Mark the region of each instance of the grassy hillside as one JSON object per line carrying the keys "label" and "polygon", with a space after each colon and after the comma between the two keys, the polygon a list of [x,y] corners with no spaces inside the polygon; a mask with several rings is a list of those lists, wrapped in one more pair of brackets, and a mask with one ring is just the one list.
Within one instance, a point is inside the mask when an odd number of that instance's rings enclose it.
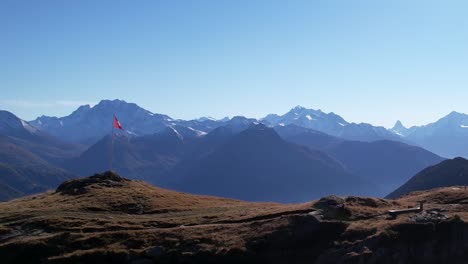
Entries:
{"label": "grassy hillside", "polygon": [[[157,188],[140,181],[130,181],[112,173],[106,173],[83,179],[69,181],[59,186],[56,191],[27,197],[0,204],[0,253],[3,263],[219,263],[376,263],[441,263],[449,260],[453,263],[465,259],[467,239],[456,235],[468,231],[468,225],[464,222],[468,217],[468,193],[460,188],[448,188],[416,193],[399,200],[391,200],[357,197],[326,197],[319,200],[301,204],[253,203],[207,196],[192,195]],[[444,218],[424,218],[417,220],[429,212],[404,214],[394,219],[387,216],[388,209],[413,207],[421,199],[426,200],[425,209],[441,211]],[[420,251],[429,252],[421,256]],[[430,250],[435,245],[438,250]]]}

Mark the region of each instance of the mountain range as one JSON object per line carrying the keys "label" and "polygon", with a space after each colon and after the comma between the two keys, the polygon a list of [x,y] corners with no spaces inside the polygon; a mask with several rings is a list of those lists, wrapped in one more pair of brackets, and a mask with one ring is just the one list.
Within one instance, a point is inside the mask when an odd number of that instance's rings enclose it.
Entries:
{"label": "mountain range", "polygon": [[[394,190],[421,169],[440,162],[442,158],[423,149],[392,141],[372,142],[348,141],[309,129],[289,126],[270,128],[262,124],[238,117],[232,119],[222,126],[206,134],[201,134],[179,126],[168,127],[161,132],[140,137],[132,137],[118,136],[114,138],[113,170],[133,179],[145,180],[156,185],[187,192],[225,196],[239,199],[277,201],[303,201],[332,193],[383,196]],[[95,171],[103,171],[109,168],[111,137],[106,136],[78,157],[68,161],[64,168],[80,175],[86,175]],[[306,131],[305,135],[311,135],[302,140],[296,140],[293,132],[288,135],[283,131],[298,129]],[[334,144],[327,143],[327,139],[334,140]]]}
{"label": "mountain range", "polygon": [[[283,115],[270,114],[264,118],[256,119],[239,116],[218,120],[211,118],[202,118],[191,120],[176,120],[167,115],[153,113],[134,104],[119,100],[103,100],[95,106],[81,106],[68,116],[58,118],[43,116],[29,122],[25,121],[6,111],[0,111],[0,135],[7,144],[36,157],[45,165],[59,170],[68,177],[75,175],[87,175],[110,168],[130,178],[144,180],[153,184],[182,191],[258,201],[299,202],[333,193],[384,196],[396,189],[419,171],[443,161],[445,155],[436,155],[441,152],[448,154],[435,140],[447,142],[447,146],[454,146],[453,141],[464,141],[465,115],[454,112],[434,123],[421,127],[406,128],[399,121],[392,129],[348,122],[335,113],[327,113],[298,106]],[[115,113],[125,130],[115,130],[115,136],[110,136],[112,129],[112,117]],[[17,188],[3,187],[12,197],[29,193],[30,185],[19,192]],[[53,181],[43,185],[41,189],[53,187],[59,181]],[[455,154],[464,148],[446,147]],[[12,167],[4,156],[0,161]],[[0,186],[11,186],[1,182]]]}
{"label": "mountain range", "polygon": [[334,113],[325,113],[320,110],[307,109],[301,106],[297,106],[289,111],[289,112],[281,116],[274,114],[270,114],[260,120],[264,123],[273,126],[283,126],[292,124],[301,127],[310,128],[330,135],[349,140],[372,141],[385,139],[398,141],[401,140],[400,136],[382,127],[376,127],[366,123],[357,124],[348,122],[338,115]]}
{"label": "mountain range", "polygon": [[[453,112],[433,123],[423,126],[415,126],[407,129],[399,120],[391,130],[365,123],[351,123],[334,113],[326,113],[320,110],[308,109],[298,105],[283,115],[271,114],[259,119],[243,118],[264,124],[271,127],[290,125],[294,125],[319,131],[329,135],[348,140],[371,142],[381,140],[401,141],[401,142],[422,147],[441,156],[450,158],[458,156],[468,157],[467,144],[468,140],[468,115],[457,112]],[[165,127],[178,125],[207,133],[218,127],[226,125],[230,118],[225,118],[221,120],[205,117],[192,120],[186,120],[174,119],[167,115],[154,113],[142,108],[135,104],[117,100],[103,100],[93,107],[86,105],[80,107],[68,116],[60,117],[41,116],[34,120],[29,122],[33,127],[50,134],[64,141],[87,145],[91,145],[110,133],[112,122],[112,115],[117,115],[124,125],[128,136],[140,136],[147,135],[162,131]]]}
{"label": "mountain range", "polygon": [[[192,120],[176,120],[166,115],[153,113],[140,107],[133,103],[128,103],[122,100],[103,100],[95,106],[84,105],[80,107],[70,115],[61,118],[42,116],[30,122],[33,126],[38,128],[66,141],[85,144],[91,144],[96,142],[104,136],[108,134],[112,124],[109,120],[115,115],[124,123],[127,133],[138,136],[156,133],[168,126],[178,125],[192,128],[206,133],[218,127],[225,125],[228,119],[217,120],[210,118],[203,118]],[[371,141],[383,139],[394,140],[401,140],[400,136],[382,127],[375,127],[369,124],[361,123],[362,124],[349,123],[339,116],[333,113],[326,114],[319,110],[306,109],[298,106],[281,116],[273,114],[268,115],[260,120],[250,119],[249,120],[260,122],[270,126],[286,125],[293,124],[304,127],[309,128],[342,138],[352,140]]]}
{"label": "mountain range", "polygon": [[[149,135],[159,132],[170,126],[179,126],[204,133],[208,132],[220,126],[225,125],[230,119],[215,120],[211,118],[202,118],[194,120],[176,120],[164,114],[156,114],[144,109],[133,103],[128,103],[122,100],[103,100],[95,106],[83,105],[69,115],[61,118],[45,116],[42,116],[30,122],[32,126],[49,133],[65,141],[82,144],[91,145],[95,143],[105,136],[110,134],[112,127],[112,116],[115,115],[122,121],[127,135],[131,137]],[[233,117],[234,121],[245,122],[246,118],[242,117],[237,118]]]}
{"label": "mountain range", "polygon": [[451,113],[435,122],[424,126],[414,126],[407,129],[399,120],[391,130],[405,139],[442,156],[449,158],[461,156],[462,157],[468,157],[468,115],[456,112],[451,112]]}
{"label": "mountain range", "polygon": [[194,162],[183,163],[174,171],[178,172],[171,178],[175,183],[168,185],[177,190],[193,193],[215,195],[251,201],[265,201],[296,202],[308,200],[332,193],[339,194],[355,194],[359,193],[371,195],[375,189],[372,184],[348,172],[341,164],[324,152],[286,142],[272,129],[262,124],[257,124],[229,138],[226,142],[209,154]]}

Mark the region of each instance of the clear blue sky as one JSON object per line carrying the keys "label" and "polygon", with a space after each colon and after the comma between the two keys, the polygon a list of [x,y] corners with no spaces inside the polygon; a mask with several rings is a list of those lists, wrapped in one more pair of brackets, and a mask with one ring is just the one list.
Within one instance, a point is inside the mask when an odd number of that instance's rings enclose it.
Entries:
{"label": "clear blue sky", "polygon": [[223,117],[239,114],[260,118],[268,113],[283,113],[297,105],[337,113],[349,121],[391,126],[398,119],[409,125],[429,123],[454,110],[468,114],[468,1],[341,1],[327,0],[301,1],[247,0],[225,1],[177,1],[95,1],[1,0],[0,5],[0,108],[10,110],[28,121],[41,114],[65,116],[82,103],[117,98],[136,103],[153,112],[164,113],[176,118],[193,118],[201,116]]}

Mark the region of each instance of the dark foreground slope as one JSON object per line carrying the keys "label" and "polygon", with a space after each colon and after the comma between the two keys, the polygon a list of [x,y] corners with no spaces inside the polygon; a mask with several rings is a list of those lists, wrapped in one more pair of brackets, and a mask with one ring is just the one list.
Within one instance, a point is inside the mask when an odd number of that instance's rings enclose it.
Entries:
{"label": "dark foreground slope", "polygon": [[[459,188],[448,188],[416,193],[396,201],[355,197],[328,197],[314,202],[292,205],[269,203],[251,203],[214,197],[190,195],[157,188],[140,181],[130,181],[112,173],[107,173],[64,183],[54,192],[27,197],[0,204],[0,255],[4,263],[271,263],[463,263],[468,255],[468,237],[461,235],[468,233],[468,226],[465,222],[468,216],[468,193]],[[395,219],[388,219],[385,214],[388,209],[412,206],[421,199],[427,200],[426,209],[438,208],[440,213],[434,216],[428,211],[403,215]]]}
{"label": "dark foreground slope", "polygon": [[457,185],[461,185],[465,186],[468,185],[468,160],[461,158],[454,158],[456,159],[446,160],[436,165],[428,167],[415,175],[403,185],[388,195],[387,198],[396,198],[414,191],[425,190],[441,187],[445,187]]}

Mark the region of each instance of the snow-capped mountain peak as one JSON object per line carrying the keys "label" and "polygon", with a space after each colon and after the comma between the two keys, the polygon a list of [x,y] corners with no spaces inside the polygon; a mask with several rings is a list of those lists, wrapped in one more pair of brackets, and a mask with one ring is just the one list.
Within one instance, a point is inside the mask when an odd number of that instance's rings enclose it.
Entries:
{"label": "snow-capped mountain peak", "polygon": [[308,109],[301,106],[296,106],[283,115],[270,114],[261,120],[263,122],[271,126],[281,126],[294,125],[312,129],[335,136],[355,140],[370,141],[382,139],[400,140],[399,136],[392,133],[381,127],[375,127],[369,124],[351,124],[338,115],[332,112],[326,113],[320,110]]}
{"label": "snow-capped mountain peak", "polygon": [[404,126],[401,126],[397,123],[391,131],[398,132],[407,140],[423,147],[433,152],[445,157],[450,158],[458,156],[462,156],[466,157],[468,154],[468,144],[466,143],[468,138],[468,115],[454,111],[441,118],[435,122],[422,126],[414,126],[405,130],[404,131]]}
{"label": "snow-capped mountain peak", "polygon": [[67,141],[83,143],[87,144],[95,142],[111,132],[113,116],[117,117],[125,129],[134,133],[139,136],[154,133],[162,130],[175,120],[166,115],[156,114],[140,107],[134,103],[129,103],[123,100],[116,99],[114,100],[103,100],[94,106],[86,105],[81,106],[69,115],[64,117],[54,117],[42,116],[30,122],[34,126]]}
{"label": "snow-capped mountain peak", "polygon": [[408,132],[409,134],[409,129],[404,126],[400,120],[397,120],[395,124],[391,130],[390,128],[390,131],[400,136],[407,136]]}

